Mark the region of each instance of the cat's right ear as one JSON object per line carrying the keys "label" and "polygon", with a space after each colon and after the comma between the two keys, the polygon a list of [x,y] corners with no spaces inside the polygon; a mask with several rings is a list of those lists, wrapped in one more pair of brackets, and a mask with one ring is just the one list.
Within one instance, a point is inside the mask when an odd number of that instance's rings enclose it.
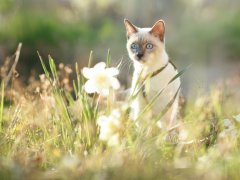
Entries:
{"label": "cat's right ear", "polygon": [[136,26],[133,25],[129,20],[125,19],[124,18],[124,23],[126,28],[127,34],[127,38],[128,38],[133,34],[137,32],[137,30]]}
{"label": "cat's right ear", "polygon": [[152,34],[158,37],[159,37],[159,38],[163,43],[164,41],[165,28],[165,24],[163,20],[160,20],[156,22],[153,26],[150,32]]}

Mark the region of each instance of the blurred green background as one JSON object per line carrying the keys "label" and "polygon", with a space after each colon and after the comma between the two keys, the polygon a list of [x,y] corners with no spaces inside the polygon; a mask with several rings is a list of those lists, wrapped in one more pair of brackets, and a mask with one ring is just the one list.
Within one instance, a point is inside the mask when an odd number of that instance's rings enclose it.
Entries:
{"label": "blurred green background", "polygon": [[63,62],[67,64],[73,64],[77,62],[82,66],[86,65],[90,51],[93,50],[94,62],[105,60],[108,48],[110,48],[113,65],[121,61],[124,61],[121,71],[121,78],[124,83],[129,84],[131,74],[131,70],[129,60],[125,46],[126,40],[123,19],[126,17],[139,27],[148,27],[153,25],[153,23],[159,19],[164,19],[166,24],[166,46],[170,57],[175,64],[181,69],[190,64],[194,64],[183,77],[184,91],[187,92],[208,88],[211,83],[230,76],[235,73],[239,72],[240,66],[240,0],[234,0],[134,0],[50,0],[0,0],[0,59],[2,64],[7,55],[13,54],[19,42],[23,42],[23,46],[19,63],[17,68],[22,78],[26,81],[33,70],[40,73],[41,69],[37,51],[46,59],[49,53],[57,62]]}

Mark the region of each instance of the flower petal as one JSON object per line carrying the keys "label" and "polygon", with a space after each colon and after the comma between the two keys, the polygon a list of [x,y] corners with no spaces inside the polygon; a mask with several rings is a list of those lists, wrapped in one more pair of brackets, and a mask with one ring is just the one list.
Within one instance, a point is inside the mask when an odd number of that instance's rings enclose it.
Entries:
{"label": "flower petal", "polygon": [[94,77],[95,73],[92,72],[94,72],[93,68],[88,68],[84,67],[82,70],[82,73],[85,78],[90,79]]}
{"label": "flower petal", "polygon": [[111,78],[111,85],[114,90],[116,90],[120,88],[120,84],[118,80],[118,79],[115,78]]}
{"label": "flower petal", "polygon": [[106,67],[106,63],[104,62],[101,62],[97,63],[94,67],[94,69],[104,69]]}
{"label": "flower petal", "polygon": [[85,83],[84,88],[87,93],[92,93],[97,92],[97,90],[95,86],[94,81],[90,80],[89,80]]}
{"label": "flower petal", "polygon": [[119,70],[116,68],[107,68],[106,71],[109,76],[115,76],[119,74]]}
{"label": "flower petal", "polygon": [[105,97],[109,95],[109,88],[106,89],[106,88],[102,89],[101,89],[99,93],[103,96]]}

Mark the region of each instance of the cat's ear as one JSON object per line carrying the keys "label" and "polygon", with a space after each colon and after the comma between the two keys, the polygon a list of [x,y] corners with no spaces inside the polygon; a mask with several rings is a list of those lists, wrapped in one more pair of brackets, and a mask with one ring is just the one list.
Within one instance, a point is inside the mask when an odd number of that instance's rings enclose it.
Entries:
{"label": "cat's ear", "polygon": [[158,20],[153,26],[150,31],[150,33],[154,35],[155,36],[159,37],[159,38],[163,43],[164,41],[165,28],[165,24],[163,20]]}
{"label": "cat's ear", "polygon": [[133,25],[129,20],[125,19],[124,18],[124,23],[126,28],[127,34],[128,39],[132,34],[133,34],[137,32],[137,30],[136,26]]}

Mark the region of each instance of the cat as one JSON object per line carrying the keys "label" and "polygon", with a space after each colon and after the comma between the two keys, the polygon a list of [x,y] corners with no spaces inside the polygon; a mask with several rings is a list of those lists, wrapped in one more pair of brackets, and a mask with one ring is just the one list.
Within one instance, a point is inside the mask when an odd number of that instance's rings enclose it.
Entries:
{"label": "cat", "polygon": [[[180,89],[180,78],[178,77],[171,83],[168,85],[171,79],[179,73],[173,63],[170,61],[167,53],[165,49],[165,24],[163,20],[159,20],[150,28],[140,28],[134,25],[128,20],[124,18],[124,23],[126,28],[127,36],[127,50],[130,58],[133,62],[134,70],[132,79],[131,90],[131,94],[137,97],[132,101],[131,106],[131,118],[135,120],[140,118],[146,121],[152,118],[157,118],[159,115],[160,119],[157,119],[157,124],[160,128],[169,129],[176,125],[176,118],[178,110],[178,105]],[[146,105],[150,103],[152,99],[155,99],[153,104],[148,112],[142,117],[141,112],[145,109]],[[161,112],[164,114],[160,117]],[[162,89],[162,93],[158,93],[161,91]],[[159,96],[156,94],[160,94]]]}

